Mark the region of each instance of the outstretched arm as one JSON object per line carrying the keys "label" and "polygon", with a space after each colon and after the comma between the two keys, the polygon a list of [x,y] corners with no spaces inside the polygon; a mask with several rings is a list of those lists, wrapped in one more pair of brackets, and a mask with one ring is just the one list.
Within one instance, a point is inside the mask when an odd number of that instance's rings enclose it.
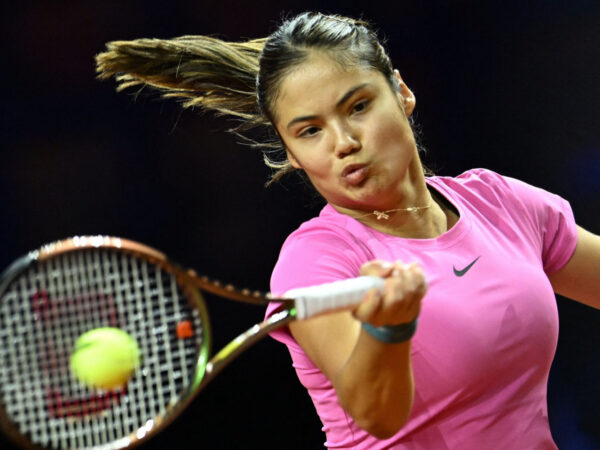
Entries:
{"label": "outstretched arm", "polygon": [[600,309],[600,236],[591,233],[578,226],[578,242],[575,251],[568,263],[558,271],[551,275],[549,277],[555,292],[559,294],[598,309]]}
{"label": "outstretched arm", "polygon": [[290,326],[292,334],[311,359],[332,382],[341,405],[360,427],[379,438],[389,437],[401,428],[411,412],[414,394],[414,386],[410,355],[410,340],[397,343],[382,342],[363,329],[360,323],[369,323],[374,326],[394,325],[411,322],[418,316],[422,298],[425,293],[426,285],[422,271],[416,266],[393,265],[376,260],[362,266],[361,275],[376,275],[386,278],[386,286],[383,296],[371,291],[355,311],[322,316],[311,320],[294,322]]}

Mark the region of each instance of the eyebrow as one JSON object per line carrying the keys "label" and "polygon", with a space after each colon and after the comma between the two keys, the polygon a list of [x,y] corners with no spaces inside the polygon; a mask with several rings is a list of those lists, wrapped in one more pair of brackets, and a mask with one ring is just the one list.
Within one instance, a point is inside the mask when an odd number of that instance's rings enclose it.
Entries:
{"label": "eyebrow", "polygon": [[[336,104],[336,108],[338,108],[342,105],[351,97],[358,91],[369,85],[369,83],[363,83],[352,88],[346,92]],[[291,120],[287,125],[288,129],[296,123],[315,119],[319,116],[313,115],[303,116],[297,117]]]}

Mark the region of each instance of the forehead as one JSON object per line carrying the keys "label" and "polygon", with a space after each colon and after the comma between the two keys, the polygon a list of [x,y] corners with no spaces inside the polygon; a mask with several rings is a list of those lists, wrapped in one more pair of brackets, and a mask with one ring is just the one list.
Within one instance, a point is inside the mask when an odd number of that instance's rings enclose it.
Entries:
{"label": "forehead", "polygon": [[319,114],[324,108],[333,106],[349,90],[359,85],[367,83],[378,87],[386,84],[384,76],[377,70],[355,65],[343,66],[333,58],[324,54],[315,52],[310,55],[306,61],[296,67],[285,76],[281,83],[275,103],[275,110],[277,122],[283,122],[287,118],[308,114]]}

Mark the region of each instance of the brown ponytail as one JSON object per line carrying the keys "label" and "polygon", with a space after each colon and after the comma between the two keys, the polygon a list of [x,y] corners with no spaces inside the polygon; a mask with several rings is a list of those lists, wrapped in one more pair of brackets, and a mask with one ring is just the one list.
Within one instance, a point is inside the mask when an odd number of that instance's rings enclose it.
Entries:
{"label": "brown ponytail", "polygon": [[121,91],[130,87],[147,85],[162,91],[165,98],[178,98],[183,100],[182,106],[188,108],[198,106],[223,114],[232,115],[257,124],[266,123],[257,110],[256,97],[256,78],[258,71],[258,60],[266,39],[257,39],[244,42],[228,42],[205,36],[185,36],[169,40],[157,39],[142,39],[108,42],[106,51],[96,56],[98,78],[107,79],[114,76],[118,83],[117,91]]}

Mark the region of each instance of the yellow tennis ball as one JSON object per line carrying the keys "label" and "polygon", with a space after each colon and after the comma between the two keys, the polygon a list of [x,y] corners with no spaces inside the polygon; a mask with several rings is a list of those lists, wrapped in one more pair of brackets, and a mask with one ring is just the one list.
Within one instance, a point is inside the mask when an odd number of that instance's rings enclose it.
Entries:
{"label": "yellow tennis ball", "polygon": [[77,379],[87,386],[109,390],[124,386],[138,366],[140,361],[140,351],[137,342],[126,332],[117,328],[105,327],[91,330],[81,335],[77,340],[70,359],[70,368]]}

